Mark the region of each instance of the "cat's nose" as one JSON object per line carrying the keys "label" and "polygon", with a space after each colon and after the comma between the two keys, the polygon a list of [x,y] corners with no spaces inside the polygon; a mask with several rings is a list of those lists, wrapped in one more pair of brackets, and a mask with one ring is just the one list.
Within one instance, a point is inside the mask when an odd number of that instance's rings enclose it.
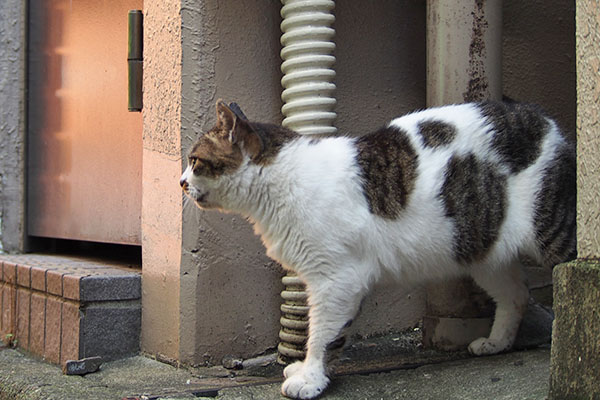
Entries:
{"label": "cat's nose", "polygon": [[184,188],[188,185],[187,184],[186,180],[183,176],[180,180],[180,185],[183,189]]}

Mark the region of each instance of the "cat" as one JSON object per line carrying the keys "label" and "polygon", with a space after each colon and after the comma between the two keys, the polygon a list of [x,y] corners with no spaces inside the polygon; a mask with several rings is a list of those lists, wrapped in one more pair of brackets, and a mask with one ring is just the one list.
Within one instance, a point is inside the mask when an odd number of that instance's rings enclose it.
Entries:
{"label": "cat", "polygon": [[179,181],[184,192],[201,208],[238,213],[251,220],[270,257],[297,273],[306,284],[309,300],[309,332],[306,359],[285,367],[282,393],[289,398],[311,399],[319,396],[328,385],[327,353],[343,345],[345,329],[349,327],[369,289],[383,277],[392,276],[406,288],[427,281],[470,275],[496,302],[495,319],[489,336],[476,339],[467,348],[474,355],[493,354],[511,349],[530,296],[520,258],[527,256],[548,268],[575,256],[575,148],[554,123],[534,106],[517,103],[485,102],[443,106],[420,111],[392,120],[387,126],[364,136],[303,136],[280,126],[248,121],[236,105],[229,106],[221,100],[216,102],[217,126],[200,136],[189,152],[188,165]]}

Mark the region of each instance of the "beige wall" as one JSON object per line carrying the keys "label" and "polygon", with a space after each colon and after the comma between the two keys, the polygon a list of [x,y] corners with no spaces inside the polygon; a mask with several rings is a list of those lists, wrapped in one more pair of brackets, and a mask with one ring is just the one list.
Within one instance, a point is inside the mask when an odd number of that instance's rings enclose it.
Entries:
{"label": "beige wall", "polygon": [[[202,211],[189,204],[183,215],[182,281],[181,286],[182,337],[181,358],[184,362],[194,364],[219,364],[223,356],[251,357],[275,346],[278,332],[280,279],[282,273],[278,266],[265,256],[263,247],[247,222],[238,216]],[[237,102],[251,119],[280,122],[279,55],[279,6],[256,0],[225,3],[214,1],[184,2],[182,13],[183,25],[183,59],[182,152],[185,153],[198,134],[210,128],[215,122],[214,103],[219,98]]]}
{"label": "beige wall", "polygon": [[577,73],[578,77],[577,94],[577,137],[578,171],[577,185],[578,191],[577,218],[578,258],[594,258],[600,256],[600,204],[597,197],[600,192],[600,181],[598,173],[600,172],[600,140],[600,103],[599,99],[600,89],[600,22],[598,18],[600,14],[600,4],[596,1],[582,1],[577,8]]}
{"label": "beige wall", "polygon": [[[199,133],[211,127],[214,122],[214,104],[217,98],[238,102],[250,119],[280,123],[280,7],[280,3],[251,0],[225,2],[214,0],[145,0],[144,145],[143,266],[143,351],[192,364],[218,364],[225,355],[250,357],[275,348],[277,341],[282,270],[264,255],[264,249],[247,222],[236,216],[198,210],[191,203],[182,211],[181,195],[177,180],[185,162],[185,153]],[[341,133],[361,134],[377,128],[393,117],[425,106],[425,2],[384,0],[376,2],[336,2],[336,17],[337,125]],[[514,98],[537,102],[557,112],[566,125],[575,112],[564,105],[574,83],[574,74],[569,64],[552,57],[542,69],[538,60],[544,60],[555,44],[545,40],[556,25],[562,2],[556,2],[554,17],[533,24],[518,0],[505,1],[505,16],[513,14],[504,26],[508,36],[504,43],[505,66],[503,76],[506,94]],[[409,294],[389,287],[378,289],[368,298],[354,327],[354,333],[363,335],[409,327],[418,322],[424,312],[424,296],[420,288]],[[534,24],[535,44],[527,37],[518,38],[519,29]],[[529,45],[528,57],[512,56]],[[520,81],[521,75],[531,73],[536,80]],[[546,90],[550,81],[558,92]],[[571,51],[565,43],[564,53]]]}
{"label": "beige wall", "polygon": [[532,102],[540,105],[551,115],[557,119],[560,125],[571,137],[575,138],[576,102],[575,40],[575,0],[570,0],[503,0],[503,94],[518,101]]}
{"label": "beige wall", "polygon": [[142,202],[142,248],[143,266],[142,289],[142,350],[166,360],[180,358],[180,307],[182,204],[178,181],[181,171],[180,153],[181,123],[181,26],[179,1],[173,0],[144,1],[144,81]]}

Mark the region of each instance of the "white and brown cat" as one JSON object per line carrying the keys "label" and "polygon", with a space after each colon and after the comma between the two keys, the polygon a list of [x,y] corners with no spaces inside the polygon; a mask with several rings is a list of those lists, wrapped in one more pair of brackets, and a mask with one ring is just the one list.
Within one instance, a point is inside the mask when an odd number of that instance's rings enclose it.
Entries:
{"label": "white and brown cat", "polygon": [[202,208],[238,213],[249,218],[266,246],[268,255],[299,275],[306,284],[309,295],[309,335],[306,360],[287,366],[281,393],[291,398],[310,399],[319,396],[328,385],[327,352],[341,345],[345,329],[350,324],[367,292],[382,276],[393,276],[404,288],[430,280],[469,276],[495,300],[496,312],[491,334],[471,342],[468,350],[475,355],[494,354],[511,348],[528,301],[528,289],[520,258],[525,255],[549,267],[575,256],[575,151],[555,123],[532,106],[489,102],[455,105],[429,109],[397,118],[381,129],[359,137],[306,137],[279,126],[248,121],[238,109],[217,101],[217,125],[199,138],[189,153],[188,166],[179,181],[185,193]]}

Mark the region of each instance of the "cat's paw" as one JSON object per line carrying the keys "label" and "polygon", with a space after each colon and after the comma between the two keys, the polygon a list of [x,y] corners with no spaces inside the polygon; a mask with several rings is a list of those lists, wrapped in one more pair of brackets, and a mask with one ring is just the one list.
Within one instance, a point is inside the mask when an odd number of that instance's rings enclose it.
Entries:
{"label": "cat's paw", "polygon": [[482,337],[475,340],[468,346],[468,350],[471,354],[479,356],[484,355],[490,355],[505,351],[511,349],[511,343],[507,343],[506,341],[497,341],[488,338]]}
{"label": "cat's paw", "polygon": [[[329,379],[325,375],[317,373],[307,373],[302,370],[296,370],[293,375],[292,375],[285,380],[282,386],[281,391],[284,396],[294,399],[314,399],[321,395],[329,383]],[[290,367],[294,365],[293,363]]]}
{"label": "cat's paw", "polygon": [[284,378],[288,378],[294,375],[299,371],[301,370],[303,365],[303,361],[297,361],[287,366],[286,367],[283,372]]}

